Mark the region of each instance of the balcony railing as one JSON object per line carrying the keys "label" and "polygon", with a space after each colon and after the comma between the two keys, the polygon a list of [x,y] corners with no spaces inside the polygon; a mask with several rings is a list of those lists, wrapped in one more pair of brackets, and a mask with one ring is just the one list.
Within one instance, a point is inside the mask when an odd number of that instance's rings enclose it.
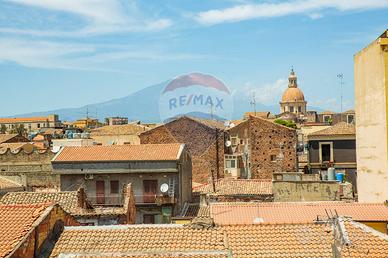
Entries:
{"label": "balcony railing", "polygon": [[88,195],[87,197],[90,202],[95,205],[100,206],[122,206],[123,204],[123,197],[120,195],[108,195],[90,196]]}
{"label": "balcony railing", "polygon": [[[175,197],[171,197],[167,195],[160,195],[144,194],[142,195],[134,195],[135,200],[135,204],[142,205],[158,205],[171,204],[175,204],[177,201]],[[87,197],[90,202],[95,205],[100,206],[122,206],[123,204],[123,197],[118,195],[102,195],[98,196],[89,196]]]}
{"label": "balcony railing", "polygon": [[174,204],[176,203],[176,199],[175,197],[171,197],[167,195],[156,195],[148,194],[144,194],[142,195],[135,195],[135,203],[138,204],[145,204],[143,205],[150,204],[162,205],[165,204]]}

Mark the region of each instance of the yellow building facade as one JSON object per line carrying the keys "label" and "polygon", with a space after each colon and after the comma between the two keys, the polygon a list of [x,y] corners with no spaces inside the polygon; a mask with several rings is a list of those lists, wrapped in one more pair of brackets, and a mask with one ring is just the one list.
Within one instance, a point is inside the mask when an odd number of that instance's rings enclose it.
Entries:
{"label": "yellow building facade", "polygon": [[356,126],[357,156],[357,174],[358,194],[360,202],[383,202],[388,200],[388,29],[381,36],[359,52],[354,56],[355,82],[355,95],[356,117],[357,122]]}

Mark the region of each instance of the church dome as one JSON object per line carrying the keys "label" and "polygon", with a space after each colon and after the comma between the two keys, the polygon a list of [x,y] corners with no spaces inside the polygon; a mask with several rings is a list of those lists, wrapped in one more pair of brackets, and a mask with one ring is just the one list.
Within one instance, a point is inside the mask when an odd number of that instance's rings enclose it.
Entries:
{"label": "church dome", "polygon": [[282,102],[294,102],[305,101],[303,92],[298,88],[287,88],[282,97]]}
{"label": "church dome", "polygon": [[289,78],[289,82],[288,87],[284,93],[282,97],[282,102],[304,102],[305,100],[303,92],[298,88],[297,82],[297,78],[293,69],[292,68]]}

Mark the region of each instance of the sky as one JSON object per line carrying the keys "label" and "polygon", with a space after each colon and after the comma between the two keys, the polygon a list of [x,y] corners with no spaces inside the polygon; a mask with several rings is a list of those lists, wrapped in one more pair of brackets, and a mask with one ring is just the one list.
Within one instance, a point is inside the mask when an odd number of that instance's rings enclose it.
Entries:
{"label": "sky", "polygon": [[255,92],[256,100],[266,105],[277,105],[285,88],[291,67],[296,71],[300,87],[304,92],[308,105],[328,110],[339,111],[341,91],[337,74],[344,74],[343,95],[343,110],[352,109],[354,105],[353,55],[379,36],[388,28],[388,0],[293,0],[285,1],[233,0],[160,0],[0,0],[0,85],[1,91],[0,116],[11,116],[16,114],[70,107],[76,107],[126,96],[148,86],[160,83],[180,75],[192,72],[200,72],[214,75],[232,89],[242,89],[248,94]]}

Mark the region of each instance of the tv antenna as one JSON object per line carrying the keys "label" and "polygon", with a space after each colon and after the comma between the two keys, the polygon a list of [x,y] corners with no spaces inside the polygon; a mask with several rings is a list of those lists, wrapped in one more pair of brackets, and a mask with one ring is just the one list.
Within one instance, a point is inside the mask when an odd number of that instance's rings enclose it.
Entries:
{"label": "tv antenna", "polygon": [[343,78],[343,74],[341,73],[342,74],[338,74],[337,77],[339,79],[340,89],[340,100],[341,110],[341,114],[343,111],[343,84],[344,86]]}
{"label": "tv antenna", "polygon": [[253,92],[252,95],[252,100],[250,102],[251,107],[252,105],[254,112],[255,117],[256,115],[256,105],[255,92]]}

